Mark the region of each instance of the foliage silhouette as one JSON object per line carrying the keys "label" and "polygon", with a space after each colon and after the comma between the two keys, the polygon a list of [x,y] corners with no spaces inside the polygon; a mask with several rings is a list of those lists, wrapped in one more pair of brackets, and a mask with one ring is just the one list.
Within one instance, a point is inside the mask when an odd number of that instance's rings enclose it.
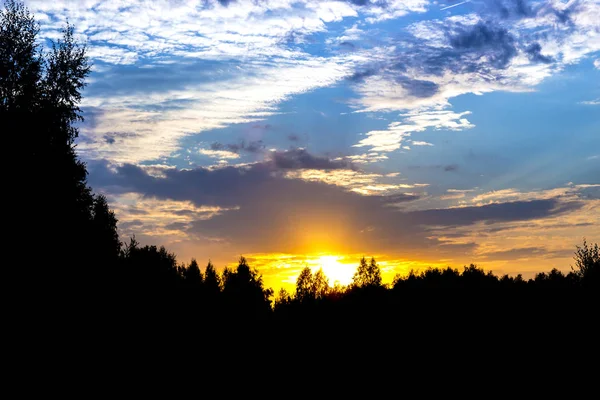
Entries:
{"label": "foliage silhouette", "polygon": [[577,246],[577,249],[575,253],[575,268],[571,267],[581,279],[584,285],[592,287],[600,288],[600,251],[597,243],[588,246],[586,239],[584,238],[582,246]]}
{"label": "foliage silhouette", "polygon": [[380,269],[376,262],[374,258],[371,258],[370,263],[367,263],[365,257],[361,257],[360,264],[356,272],[353,277],[353,285],[356,287],[381,286],[382,282],[381,273]]}

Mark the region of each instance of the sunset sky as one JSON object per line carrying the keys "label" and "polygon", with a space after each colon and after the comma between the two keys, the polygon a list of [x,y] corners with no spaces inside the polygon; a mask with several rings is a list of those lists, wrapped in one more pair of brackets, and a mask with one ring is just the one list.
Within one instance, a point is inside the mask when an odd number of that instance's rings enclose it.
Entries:
{"label": "sunset sky", "polygon": [[331,282],[348,283],[361,256],[377,258],[389,283],[395,274],[439,265],[459,268],[472,262],[497,274],[523,274],[524,278],[554,268],[569,272],[576,244],[600,241],[600,0],[489,0],[455,1],[399,0],[25,0],[41,26],[40,37],[57,39],[67,18],[73,24],[80,40],[86,42],[93,67],[81,106],[85,119],[76,149],[88,165],[90,186],[106,195],[119,220],[119,233],[125,242],[133,233],[142,244],[163,245],[186,264],[194,256],[202,266],[210,259],[219,269],[234,263],[243,254],[263,274],[266,285],[275,288],[292,284],[303,266],[323,267]]}

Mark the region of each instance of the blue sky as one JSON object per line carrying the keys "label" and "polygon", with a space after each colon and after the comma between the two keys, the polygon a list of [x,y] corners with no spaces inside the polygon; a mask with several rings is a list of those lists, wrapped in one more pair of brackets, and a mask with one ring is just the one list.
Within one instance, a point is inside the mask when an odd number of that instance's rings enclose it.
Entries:
{"label": "blue sky", "polygon": [[555,267],[568,272],[574,248],[585,236],[592,242],[600,237],[600,0],[545,1],[527,0],[451,1],[403,0],[259,0],[252,1],[28,0],[27,5],[41,24],[41,37],[55,40],[67,18],[75,26],[79,39],[87,44],[93,67],[82,106],[86,118],[77,147],[90,172],[89,181],[94,189],[107,195],[118,216],[122,238],[135,234],[142,243],[167,245],[182,261],[211,259],[224,267],[243,254],[261,268],[268,282],[288,281],[310,257],[331,253],[351,262],[361,254],[378,256],[388,276],[412,266],[476,264],[500,273],[532,275]]}

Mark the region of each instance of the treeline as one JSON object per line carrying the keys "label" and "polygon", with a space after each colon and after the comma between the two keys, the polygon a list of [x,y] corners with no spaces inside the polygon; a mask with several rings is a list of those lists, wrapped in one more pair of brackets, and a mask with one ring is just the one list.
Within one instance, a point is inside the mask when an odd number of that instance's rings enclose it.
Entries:
{"label": "treeline", "polygon": [[334,304],[349,304],[383,302],[369,306],[384,306],[392,299],[402,300],[405,305],[419,303],[433,299],[443,301],[446,305],[449,300],[463,298],[479,301],[492,298],[504,301],[552,296],[571,296],[576,293],[595,292],[599,289],[600,254],[598,244],[589,245],[585,239],[575,252],[575,266],[566,274],[556,269],[546,272],[537,273],[534,278],[524,279],[521,274],[498,276],[473,264],[463,267],[463,271],[453,268],[429,268],[420,272],[412,270],[406,275],[397,274],[391,284],[383,284],[381,270],[374,257],[369,260],[363,257],[358,264],[351,283],[346,286],[339,285],[331,286],[328,278],[321,269],[313,273],[309,267],[305,267],[299,274],[296,281],[295,290],[291,293],[282,288],[275,297],[272,289],[264,287],[262,277],[258,270],[250,266],[244,256],[240,257],[237,268],[226,267],[220,274],[209,260],[203,269],[194,258],[189,264],[178,263],[175,255],[164,248],[148,245],[141,247],[134,237],[123,249],[119,258],[120,280],[130,290],[146,290],[150,293],[164,291],[178,291],[194,298],[200,304],[204,302],[229,312],[263,317],[269,314],[291,314],[303,309],[327,308]]}

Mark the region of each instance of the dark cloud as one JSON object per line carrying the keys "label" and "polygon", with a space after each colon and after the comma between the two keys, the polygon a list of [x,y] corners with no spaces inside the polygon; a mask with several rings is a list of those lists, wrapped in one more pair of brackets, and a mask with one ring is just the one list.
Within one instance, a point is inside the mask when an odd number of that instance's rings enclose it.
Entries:
{"label": "dark cloud", "polygon": [[543,16],[553,15],[560,24],[572,25],[572,14],[580,9],[582,1],[574,1],[566,8],[557,10],[551,2],[537,2],[529,0],[489,0],[475,3],[475,5],[481,15],[486,15],[492,18],[497,18],[505,20],[518,20],[526,18],[531,18]]}
{"label": "dark cloud", "polygon": [[491,0],[486,5],[503,19],[514,18],[518,19],[530,17],[536,15],[532,7],[527,0]]}
{"label": "dark cloud", "polygon": [[321,170],[344,169],[353,169],[354,167],[350,162],[342,160],[332,160],[327,157],[321,157],[313,155],[304,149],[298,148],[285,151],[275,151],[270,153],[269,157],[274,166],[279,169],[314,169]]}
{"label": "dark cloud", "polygon": [[119,223],[119,228],[122,229],[129,229],[143,226],[144,225],[143,221],[139,220],[133,220],[131,221]]}
{"label": "dark cloud", "polygon": [[400,83],[402,87],[409,91],[412,96],[423,98],[430,97],[436,94],[439,90],[439,86],[435,83],[430,81],[420,80],[411,79],[403,76],[400,77],[395,80]]}
{"label": "dark cloud", "polygon": [[388,2],[385,0],[338,0],[341,1],[346,2],[355,5],[363,7],[372,7],[385,8],[388,6]]}
{"label": "dark cloud", "polygon": [[352,51],[355,50],[356,47],[357,46],[352,43],[347,41],[343,41],[338,44],[338,46],[344,50],[348,51]]}
{"label": "dark cloud", "polygon": [[525,247],[527,248],[522,248],[499,251],[484,253],[481,258],[487,259],[508,260],[512,260],[524,258],[528,258],[534,256],[538,258],[548,252],[546,248],[540,247]]}
{"label": "dark cloud", "polygon": [[148,213],[148,211],[141,209],[136,208],[131,206],[131,207],[126,208],[126,212],[129,214],[134,215],[147,215]]}
{"label": "dark cloud", "polygon": [[364,70],[354,72],[353,74],[348,77],[349,80],[355,82],[360,82],[364,80],[364,79],[377,74],[381,71],[380,70],[374,67],[373,68],[369,68]]}
{"label": "dark cloud", "polygon": [[181,209],[183,210],[176,210],[172,211],[173,214],[181,216],[192,216],[196,214],[196,212],[192,210]]}
{"label": "dark cloud", "polygon": [[105,142],[109,144],[114,144],[115,142],[115,138],[111,136],[107,135],[105,135],[104,138]]}
{"label": "dark cloud", "polygon": [[515,38],[504,28],[499,26],[495,26],[491,23],[480,22],[472,26],[460,27],[455,31],[449,34],[449,42],[454,49],[459,52],[463,59],[467,59],[472,58],[475,62],[482,56],[487,56],[491,66],[498,69],[502,69],[506,67],[510,61],[517,53],[515,45]]}
{"label": "dark cloud", "polygon": [[[114,171],[103,164],[95,164],[91,176],[91,185],[112,192],[136,192],[148,197],[192,202],[198,206],[207,205],[227,208],[240,207],[205,220],[198,220],[189,225],[187,232],[199,237],[212,236],[225,238],[241,252],[282,251],[312,251],[322,244],[330,251],[368,251],[372,252],[409,251],[429,257],[454,254],[458,251],[468,251],[472,246],[459,249],[455,246],[442,246],[431,234],[428,227],[447,227],[468,226],[478,222],[489,224],[542,218],[574,210],[582,205],[577,202],[564,203],[553,199],[485,205],[486,206],[408,212],[390,205],[415,199],[411,194],[396,194],[392,196],[364,196],[333,185],[287,178],[275,168],[273,160],[242,168],[228,167],[216,169],[199,168],[191,170],[166,169],[164,177],[151,176],[138,166],[124,165]],[[289,164],[294,168],[315,162],[310,159]],[[306,157],[300,152],[292,152],[297,160]]]}
{"label": "dark cloud", "polygon": [[301,138],[297,135],[295,134],[291,134],[287,136],[288,140],[294,142],[298,142],[300,139]]}
{"label": "dark cloud", "polygon": [[[436,26],[445,34],[446,46],[430,45],[419,38],[401,37],[395,44],[394,53],[390,54],[386,63],[376,62],[352,73],[347,79],[352,82],[361,83],[367,78],[377,75],[386,77],[397,82],[410,92],[413,96],[425,98],[435,95],[439,89],[438,85],[432,81],[417,80],[405,75],[408,70],[414,70],[433,75],[442,75],[448,72],[459,74],[481,72],[487,75],[495,75],[493,70],[501,70],[507,68],[510,62],[517,54],[518,41],[507,29],[492,18],[486,22],[480,22],[474,25],[468,25],[458,22],[449,22],[445,25]],[[540,55],[536,58],[541,62],[543,56]]]}
{"label": "dark cloud", "polygon": [[542,55],[541,52],[542,49],[540,44],[538,43],[533,43],[525,49],[526,54],[527,54],[530,61],[535,62],[545,63],[549,63],[553,62],[553,58],[551,57]]}
{"label": "dark cloud", "polygon": [[386,203],[391,205],[395,205],[401,203],[417,200],[421,198],[421,196],[417,194],[407,193],[401,193],[397,194],[384,196],[380,196],[381,199],[383,203]]}
{"label": "dark cloud", "polygon": [[452,165],[447,165],[443,167],[443,170],[446,172],[452,172],[458,170],[458,165],[454,164],[450,164]]}
{"label": "dark cloud", "polygon": [[482,221],[488,223],[516,221],[528,220],[542,218],[551,215],[573,210],[581,207],[581,203],[575,202],[562,204],[556,199],[543,199],[545,200],[522,201],[492,204],[476,207],[466,207],[450,209],[437,209],[413,212],[411,216],[416,224],[443,226],[463,226]]}
{"label": "dark cloud", "polygon": [[262,153],[265,149],[265,144],[260,140],[258,141],[252,141],[248,142],[242,141],[236,144],[226,144],[215,142],[210,145],[210,150],[223,150],[230,151],[236,153],[244,152],[256,154],[257,153]]}
{"label": "dark cloud", "polygon": [[179,222],[175,222],[166,225],[165,228],[171,230],[185,230],[188,226],[188,224],[187,223]]}
{"label": "dark cloud", "polygon": [[481,257],[482,259],[495,260],[514,260],[530,258],[547,258],[568,257],[572,256],[573,252],[571,249],[567,250],[550,250],[543,247],[527,247],[521,248],[484,253]]}

